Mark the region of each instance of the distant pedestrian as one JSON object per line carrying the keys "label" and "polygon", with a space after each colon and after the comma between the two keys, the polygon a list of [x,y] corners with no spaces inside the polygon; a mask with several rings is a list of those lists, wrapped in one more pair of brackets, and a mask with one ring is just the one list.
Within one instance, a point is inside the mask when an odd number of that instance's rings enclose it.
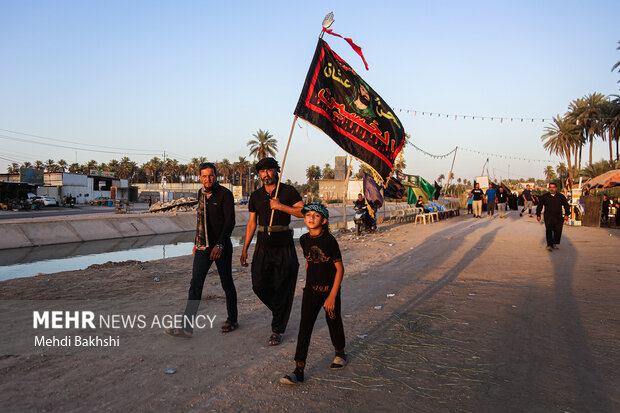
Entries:
{"label": "distant pedestrian", "polygon": [[520,216],[522,216],[525,211],[528,210],[529,217],[532,217],[533,197],[530,189],[530,185],[528,183],[525,190],[523,190],[522,194],[524,201],[524,207],[522,211],[520,212]]}
{"label": "distant pedestrian", "polygon": [[468,195],[467,202],[467,214],[473,214],[473,196],[471,193]]}
{"label": "distant pedestrian", "polygon": [[495,205],[497,190],[493,187],[491,186],[486,190],[485,194],[487,202],[487,214],[488,216],[492,216],[494,215]]}
{"label": "distant pedestrian", "polygon": [[610,206],[610,202],[607,196],[608,195],[603,195],[601,210],[602,220],[603,225],[607,225],[609,217]]}
{"label": "distant pedestrian", "polygon": [[620,202],[617,196],[615,199],[614,197],[613,205],[615,209],[615,223],[616,227],[620,226]]}
{"label": "distant pedestrian", "polygon": [[481,218],[482,206],[483,201],[484,197],[484,192],[480,188],[479,183],[475,183],[474,188],[471,192],[473,199],[472,206],[473,204],[473,210],[474,218]]}
{"label": "distant pedestrian", "polygon": [[[566,198],[563,194],[557,192],[557,186],[553,181],[549,185],[549,192],[541,196],[536,211],[537,220],[541,221],[541,213],[544,207],[544,220],[546,231],[547,250],[551,251],[558,248],[560,243],[563,226],[563,222],[569,219],[570,207]],[[561,212],[563,208],[564,213]],[[564,214],[564,220],[562,217]]]}
{"label": "distant pedestrian", "polygon": [[500,186],[497,195],[497,202],[499,213],[499,218],[505,218],[505,213],[507,205],[508,196],[506,192],[504,190],[503,186]]}
{"label": "distant pedestrian", "polygon": [[148,198],[148,204],[149,210],[152,204],[152,198],[150,195]]}

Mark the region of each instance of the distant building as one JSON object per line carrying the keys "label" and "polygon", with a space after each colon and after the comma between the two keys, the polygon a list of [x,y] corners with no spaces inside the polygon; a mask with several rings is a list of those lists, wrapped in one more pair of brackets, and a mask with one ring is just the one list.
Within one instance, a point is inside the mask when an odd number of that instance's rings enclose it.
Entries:
{"label": "distant building", "polygon": [[334,175],[334,179],[339,180],[344,180],[346,177],[347,167],[346,156],[336,156],[335,159]]}
{"label": "distant building", "polygon": [[[322,200],[327,201],[338,199],[341,200],[344,194],[345,186],[345,179],[318,179],[319,187],[319,196]],[[362,193],[363,189],[361,180],[349,180],[347,191],[347,200],[356,200],[359,193]]]}
{"label": "distant building", "polygon": [[36,175],[18,174],[0,174],[0,181],[21,183],[29,186],[38,195],[54,197],[58,203],[62,204],[63,200],[68,196],[74,197],[77,203],[87,203],[91,200],[100,197],[112,198],[122,200],[129,200],[130,194],[130,187],[127,179],[116,178],[109,175],[105,176],[99,175],[95,176],[65,172],[53,172],[51,173],[42,173],[43,182],[38,181],[36,184],[29,182],[23,182],[24,179],[29,180],[28,176],[34,176],[34,180],[38,179]]}

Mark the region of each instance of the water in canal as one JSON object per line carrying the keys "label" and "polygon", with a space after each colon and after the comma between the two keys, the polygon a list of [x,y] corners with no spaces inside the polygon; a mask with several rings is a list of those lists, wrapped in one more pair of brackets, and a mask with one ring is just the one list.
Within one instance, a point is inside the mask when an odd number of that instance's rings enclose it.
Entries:
{"label": "water in canal", "polygon": [[[119,262],[129,260],[146,261],[192,254],[195,231],[177,233],[94,241],[4,250],[0,250],[0,281],[16,278],[74,270],[84,269],[93,264],[102,264],[110,261]],[[245,232],[245,225],[234,228],[231,239],[234,247],[242,246]],[[293,229],[295,240],[308,231],[302,222],[296,222]],[[348,229],[354,225],[352,221],[347,223]],[[338,227],[331,225],[334,229]]]}

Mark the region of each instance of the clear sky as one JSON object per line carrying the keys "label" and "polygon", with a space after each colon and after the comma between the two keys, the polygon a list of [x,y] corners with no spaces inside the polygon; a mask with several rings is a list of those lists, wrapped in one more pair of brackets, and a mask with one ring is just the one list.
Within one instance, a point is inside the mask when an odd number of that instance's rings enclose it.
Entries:
{"label": "clear sky", "polygon": [[[516,2],[322,1],[305,2],[233,1],[0,1],[0,130],[0,168],[4,173],[11,159],[19,162],[52,159],[84,163],[91,159],[104,162],[127,155],[140,164],[164,152],[184,163],[194,156],[204,156],[213,161],[248,156],[247,142],[259,128],[269,130],[278,140],[282,160],[297,101],[314,51],[324,15],[332,10],[336,16],[333,31],[352,38],[362,48],[371,70],[365,72],[361,60],[342,39],[329,36],[325,39],[396,111],[415,144],[429,152],[442,155],[457,146],[473,150],[522,158],[559,160],[544,153],[540,139],[545,123],[516,120],[521,117],[548,118],[565,112],[570,101],[589,93],[618,94],[620,74],[611,72],[612,65],[620,60],[618,20],[620,9],[619,1],[520,1]],[[333,163],[333,157],[345,153],[320,131],[301,122],[294,134],[283,177],[304,182],[307,165]],[[490,157],[489,172],[499,178],[541,177],[546,163]],[[405,151],[408,173],[419,174],[430,180],[449,171],[451,159],[433,159],[408,146]],[[479,174],[487,155],[459,150],[454,169],[456,176],[470,179]],[[514,122],[428,117],[422,112],[513,117]],[[594,160],[607,156],[606,143],[595,144]],[[6,130],[63,140],[68,142],[19,135]],[[46,146],[35,142],[45,142],[70,148]],[[93,152],[89,148],[116,153]]]}

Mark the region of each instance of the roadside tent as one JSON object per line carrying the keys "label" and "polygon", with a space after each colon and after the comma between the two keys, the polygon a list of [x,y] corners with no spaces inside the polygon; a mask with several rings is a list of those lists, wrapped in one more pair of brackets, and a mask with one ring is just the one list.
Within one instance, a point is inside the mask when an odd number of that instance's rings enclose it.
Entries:
{"label": "roadside tent", "polygon": [[615,169],[617,170],[612,170],[591,179],[586,182],[583,186],[593,189],[596,188],[610,188],[620,186],[620,169]]}

